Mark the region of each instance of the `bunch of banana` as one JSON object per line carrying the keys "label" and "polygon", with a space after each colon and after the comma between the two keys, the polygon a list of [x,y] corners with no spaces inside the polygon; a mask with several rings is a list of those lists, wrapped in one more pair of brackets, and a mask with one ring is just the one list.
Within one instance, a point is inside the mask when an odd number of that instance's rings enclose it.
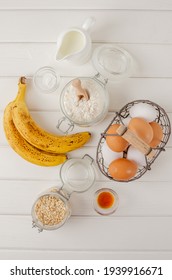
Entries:
{"label": "bunch of banana", "polygon": [[52,166],[60,164],[64,162],[67,158],[66,153],[81,147],[90,139],[91,135],[89,132],[84,132],[68,135],[62,136],[49,133],[38,126],[32,118],[25,102],[26,82],[26,78],[22,77],[19,82],[18,89],[18,93],[14,101],[9,103],[6,108],[4,112],[4,129],[8,142],[13,149],[22,157],[28,161],[38,165],[45,166]]}

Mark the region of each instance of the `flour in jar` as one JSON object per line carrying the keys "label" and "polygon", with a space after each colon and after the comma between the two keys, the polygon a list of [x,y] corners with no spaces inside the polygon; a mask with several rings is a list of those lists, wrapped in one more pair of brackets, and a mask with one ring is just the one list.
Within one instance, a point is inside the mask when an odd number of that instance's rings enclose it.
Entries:
{"label": "flour in jar", "polygon": [[89,99],[87,101],[83,98],[79,100],[78,99],[76,92],[76,88],[72,86],[72,84],[69,85],[64,94],[64,100],[63,98],[65,111],[68,117],[73,121],[77,123],[87,123],[92,122],[97,118],[100,116],[104,109],[104,90],[102,86],[98,83],[91,79],[80,79],[82,88],[86,89],[89,95]]}

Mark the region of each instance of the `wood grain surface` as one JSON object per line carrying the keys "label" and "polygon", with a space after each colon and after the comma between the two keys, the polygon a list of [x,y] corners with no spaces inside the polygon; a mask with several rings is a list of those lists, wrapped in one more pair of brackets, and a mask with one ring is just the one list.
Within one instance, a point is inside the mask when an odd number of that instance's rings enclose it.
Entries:
{"label": "wood grain surface", "polygon": [[[107,88],[110,100],[109,112],[105,119],[98,125],[87,128],[92,134],[92,139],[86,146],[70,153],[69,158],[79,158],[88,153],[96,160],[96,150],[100,135],[105,129],[119,109],[132,100],[147,99],[155,102],[165,109],[172,122],[172,1],[155,0],[145,1],[130,0],[82,1],[76,0],[50,1],[14,1],[0,1],[0,170],[0,259],[168,259],[172,259],[172,205],[171,201],[172,193],[172,177],[171,173],[172,151],[172,138],[170,138],[165,151],[161,153],[153,165],[151,170],[138,180],[130,183],[121,183],[108,180],[99,170],[95,162],[94,167],[96,175],[96,181],[93,187],[86,192],[81,194],[74,193],[71,197],[72,217],[63,227],[56,231],[38,234],[31,224],[31,206],[40,193],[53,186],[61,186],[60,173],[60,166],[47,168],[33,165],[19,157],[9,146],[6,140],[3,129],[3,112],[6,105],[15,98],[19,76],[26,75],[28,82],[28,89],[26,97],[27,104],[35,121],[45,129],[53,133],[58,133],[56,126],[58,119],[63,116],[59,104],[59,100],[61,92],[66,83],[75,77],[82,76],[93,77],[97,72],[94,68],[91,61],[81,66],[76,66],[64,61],[59,63],[55,62],[56,44],[57,38],[61,31],[68,27],[81,26],[85,18],[93,15],[96,19],[96,23],[92,30],[91,35],[93,43],[93,50],[101,44],[113,43],[126,49],[133,56],[133,70],[130,78],[120,83],[108,81]],[[119,207],[113,215],[108,217],[99,216],[93,209],[93,202],[94,192],[101,187],[111,187],[119,194]],[[46,95],[36,91],[32,82],[32,78],[36,70],[45,65],[53,66],[60,76],[60,85],[55,93]],[[74,132],[87,130],[85,128],[75,127]]]}

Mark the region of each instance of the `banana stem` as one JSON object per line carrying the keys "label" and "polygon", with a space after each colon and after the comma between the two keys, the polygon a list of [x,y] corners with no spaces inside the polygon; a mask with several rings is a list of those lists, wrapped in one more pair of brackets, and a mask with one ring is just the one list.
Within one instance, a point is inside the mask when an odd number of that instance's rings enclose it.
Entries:
{"label": "banana stem", "polygon": [[19,81],[19,85],[21,83],[22,84],[26,84],[26,77],[22,76],[24,77],[20,77]]}
{"label": "banana stem", "polygon": [[22,76],[24,77],[20,77],[18,85],[18,92],[16,97],[14,101],[23,101],[25,96],[26,88],[26,77]]}

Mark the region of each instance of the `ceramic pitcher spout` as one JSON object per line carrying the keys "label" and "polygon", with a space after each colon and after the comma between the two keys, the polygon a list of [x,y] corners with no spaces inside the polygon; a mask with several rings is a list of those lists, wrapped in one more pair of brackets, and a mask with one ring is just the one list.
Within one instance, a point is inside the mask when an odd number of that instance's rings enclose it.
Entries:
{"label": "ceramic pitcher spout", "polygon": [[72,55],[70,55],[67,53],[65,53],[65,45],[64,40],[65,34],[62,34],[57,43],[56,59],[57,61],[61,61],[65,59],[66,59],[71,56]]}
{"label": "ceramic pitcher spout", "polygon": [[61,61],[69,58],[70,60],[71,55],[67,55],[65,57],[61,52],[57,52],[56,57],[56,59],[59,63]]}
{"label": "ceramic pitcher spout", "polygon": [[83,32],[78,29],[73,29],[66,31],[66,33],[61,35],[61,37],[59,41],[58,42],[57,47],[56,60],[61,61],[59,60],[70,59],[68,60],[72,59],[72,57],[79,53],[85,48],[86,42],[85,37],[83,34]]}

